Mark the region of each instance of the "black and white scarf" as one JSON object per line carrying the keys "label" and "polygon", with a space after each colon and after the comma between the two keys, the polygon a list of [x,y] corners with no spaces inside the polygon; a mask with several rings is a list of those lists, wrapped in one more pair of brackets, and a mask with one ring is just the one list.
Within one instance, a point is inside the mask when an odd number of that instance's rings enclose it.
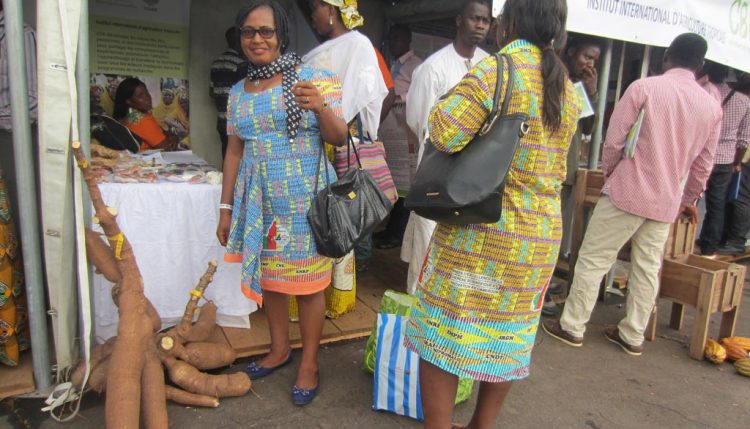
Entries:
{"label": "black and white scarf", "polygon": [[298,74],[295,67],[300,64],[301,60],[296,53],[289,52],[282,55],[271,63],[260,67],[255,67],[252,63],[248,63],[248,70],[247,77],[251,80],[269,79],[279,73],[282,73],[282,85],[285,108],[287,116],[286,121],[288,136],[292,139],[296,137],[302,116],[302,110],[296,101],[292,91],[293,86],[298,82]]}

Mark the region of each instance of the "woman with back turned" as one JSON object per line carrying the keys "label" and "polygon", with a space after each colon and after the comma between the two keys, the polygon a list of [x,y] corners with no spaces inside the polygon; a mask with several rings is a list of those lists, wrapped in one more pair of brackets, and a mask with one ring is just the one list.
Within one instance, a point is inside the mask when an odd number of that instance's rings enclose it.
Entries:
{"label": "woman with back turned", "polygon": [[[565,0],[507,0],[497,29],[502,53],[511,56],[515,69],[515,80],[508,112],[529,114],[529,132],[522,137],[506,179],[500,220],[493,224],[447,225],[439,224],[433,236],[417,289],[418,302],[413,309],[406,333],[406,345],[420,355],[421,395],[427,429],[451,429],[454,401],[459,376],[480,381],[478,402],[467,428],[486,429],[493,427],[512,382],[528,376],[530,360],[544,295],[556,263],[562,232],[559,194],[565,175],[566,156],[580,110],[580,102],[552,45],[564,41],[567,8]],[[500,84],[505,95],[508,81],[508,63],[503,59],[502,77],[498,79],[498,63],[494,55],[475,66],[452,91],[432,109],[429,120],[431,140],[436,149],[449,153],[459,152],[470,143],[491,111],[495,86]]]}

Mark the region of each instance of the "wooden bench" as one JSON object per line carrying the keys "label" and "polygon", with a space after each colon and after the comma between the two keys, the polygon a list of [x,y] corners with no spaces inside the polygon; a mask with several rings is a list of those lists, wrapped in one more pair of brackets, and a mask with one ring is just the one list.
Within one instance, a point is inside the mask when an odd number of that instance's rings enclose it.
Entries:
{"label": "wooden bench", "polygon": [[[679,330],[682,326],[685,306],[695,307],[696,313],[690,344],[689,355],[695,359],[702,359],[711,315],[717,312],[723,313],[718,338],[733,336],[745,280],[746,270],[745,266],[705,258],[693,254],[696,232],[696,225],[690,223],[688,219],[681,217],[670,228],[670,233],[664,249],[664,259],[660,276],[660,285],[659,298],[670,299],[673,303],[669,326]],[[594,207],[599,199],[605,181],[601,171],[581,170],[577,173],[570,267],[571,281],[585,232],[586,210]],[[645,334],[646,339],[652,341],[655,337],[655,329],[657,317],[657,306],[655,306]],[[629,261],[629,243],[623,247],[618,255],[618,259]]]}
{"label": "wooden bench", "polygon": [[[718,312],[723,313],[719,330],[718,338],[733,336],[740,305],[747,267],[736,264],[728,263],[694,255],[688,255],[677,259],[665,259],[661,270],[659,297],[673,301],[669,325],[672,329],[681,330],[686,305],[695,308],[696,312],[689,347],[689,356],[701,361],[708,334],[711,315]],[[657,314],[655,307],[645,333],[646,339],[653,341],[655,337]]]}

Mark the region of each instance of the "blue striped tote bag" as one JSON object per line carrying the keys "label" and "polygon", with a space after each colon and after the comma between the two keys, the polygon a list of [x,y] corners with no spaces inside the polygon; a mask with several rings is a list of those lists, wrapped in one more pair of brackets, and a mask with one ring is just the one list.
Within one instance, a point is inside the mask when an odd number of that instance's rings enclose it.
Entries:
{"label": "blue striped tote bag", "polygon": [[404,332],[409,319],[405,316],[390,314],[379,313],[377,323],[378,337],[376,349],[376,361],[374,379],[374,410],[386,411],[416,419],[420,421],[424,419],[419,386],[419,356],[408,349],[404,346]]}

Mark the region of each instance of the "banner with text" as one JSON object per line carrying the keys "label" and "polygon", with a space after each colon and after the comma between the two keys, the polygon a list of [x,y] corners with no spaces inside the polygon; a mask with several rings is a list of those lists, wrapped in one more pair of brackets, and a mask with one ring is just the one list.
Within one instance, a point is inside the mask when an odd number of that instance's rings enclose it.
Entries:
{"label": "banner with text", "polygon": [[[693,32],[702,36],[708,41],[709,47],[707,58],[726,65],[750,72],[750,0],[568,0],[568,20],[567,27],[569,31],[583,33],[625,41],[656,46],[668,46],[677,35],[687,32]],[[506,0],[493,0],[493,15],[498,16]]]}
{"label": "banner with text", "polygon": [[165,133],[177,135],[185,146],[189,146],[189,111],[188,88],[189,22],[190,0],[90,0],[90,60],[91,78],[90,89],[92,114],[112,115],[118,84],[127,77],[135,77],[144,82],[152,100],[153,108],[151,112]]}

